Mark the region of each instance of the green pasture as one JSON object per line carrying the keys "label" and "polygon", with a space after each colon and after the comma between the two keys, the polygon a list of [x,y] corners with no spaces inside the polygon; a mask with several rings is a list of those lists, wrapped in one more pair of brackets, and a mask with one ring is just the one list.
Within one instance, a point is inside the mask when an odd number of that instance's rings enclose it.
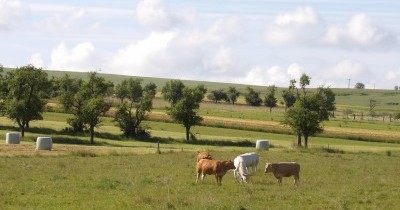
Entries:
{"label": "green pasture", "polygon": [[[102,154],[79,152],[57,156],[49,156],[44,152],[38,152],[31,156],[0,157],[0,178],[2,182],[0,190],[0,209],[7,209],[201,209],[397,209],[400,204],[398,184],[400,180],[398,173],[400,169],[398,153],[390,155],[377,153],[331,153],[327,151],[315,149],[307,150],[297,150],[273,148],[267,152],[260,152],[260,162],[258,171],[251,175],[251,181],[246,184],[235,183],[231,170],[224,176],[221,187],[217,185],[214,176],[206,176],[204,183],[196,183],[195,164],[195,152],[184,149],[176,151],[168,150],[161,153],[133,154],[120,154],[115,152]],[[272,174],[263,174],[264,162],[295,161],[301,164],[300,186],[294,187],[292,178],[284,178],[282,186],[278,186]],[[209,151],[215,159],[231,159],[240,154],[254,149],[223,149],[214,148]]]}

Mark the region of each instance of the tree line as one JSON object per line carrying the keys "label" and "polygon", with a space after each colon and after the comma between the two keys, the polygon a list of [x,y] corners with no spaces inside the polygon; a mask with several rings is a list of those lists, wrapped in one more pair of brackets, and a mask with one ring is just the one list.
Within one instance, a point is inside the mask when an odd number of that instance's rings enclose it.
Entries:
{"label": "tree line", "polygon": [[[67,121],[69,125],[67,131],[74,132],[81,132],[88,131],[90,135],[90,143],[94,143],[95,128],[101,125],[103,116],[112,108],[114,121],[125,137],[149,136],[149,133],[141,125],[153,108],[153,100],[156,94],[157,86],[151,82],[143,85],[141,79],[129,78],[116,85],[106,80],[95,72],[90,72],[87,80],[71,77],[67,74],[60,78],[49,78],[46,72],[31,65],[27,65],[5,73],[0,65],[0,113],[12,120],[17,124],[23,137],[31,121],[43,119],[42,115],[45,105],[49,99],[55,98],[62,105],[63,111],[72,115]],[[314,91],[309,91],[305,88],[310,84],[311,78],[303,73],[297,86],[296,80],[291,80],[288,88],[283,91],[282,97],[285,105],[288,110],[285,114],[283,124],[289,126],[297,136],[299,146],[302,146],[302,137],[304,137],[304,146],[308,146],[309,137],[323,131],[322,122],[329,119],[335,109],[335,95],[330,88],[321,87]],[[198,113],[202,101],[207,93],[207,89],[201,84],[195,87],[187,87],[179,80],[169,80],[162,89],[163,99],[171,103],[166,112],[174,121],[182,125],[185,129],[186,140],[190,140],[190,131],[191,127],[199,125],[203,119]],[[247,93],[241,93],[234,87],[230,87],[226,92],[222,89],[210,91],[207,98],[217,103],[222,100],[235,105],[239,96],[243,94],[247,104],[254,106],[266,105],[270,110],[277,105],[277,99],[275,95],[277,88],[273,86],[269,86],[263,101],[259,93],[250,87],[246,88]],[[113,97],[119,98],[119,103],[113,104]]]}

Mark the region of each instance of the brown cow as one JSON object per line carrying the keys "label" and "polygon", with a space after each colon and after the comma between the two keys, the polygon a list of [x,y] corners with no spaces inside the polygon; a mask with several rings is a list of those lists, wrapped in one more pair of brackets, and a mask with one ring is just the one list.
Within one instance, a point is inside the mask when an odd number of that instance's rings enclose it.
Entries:
{"label": "brown cow", "polygon": [[216,178],[217,184],[221,185],[222,178],[226,173],[227,171],[231,169],[236,169],[232,160],[222,161],[205,159],[201,159],[197,164],[197,178],[196,183],[197,183],[201,174],[201,181],[203,181],[206,174],[210,175],[214,174]]}
{"label": "brown cow", "polygon": [[298,163],[294,162],[280,162],[276,163],[266,163],[265,169],[265,173],[272,172],[280,185],[282,184],[282,177],[288,177],[293,176],[294,178],[294,184],[297,185],[298,185],[299,180],[300,166]]}
{"label": "brown cow", "polygon": [[210,159],[210,160],[212,159],[211,155],[207,152],[203,152],[197,151],[197,162],[199,162],[199,160],[204,159]]}

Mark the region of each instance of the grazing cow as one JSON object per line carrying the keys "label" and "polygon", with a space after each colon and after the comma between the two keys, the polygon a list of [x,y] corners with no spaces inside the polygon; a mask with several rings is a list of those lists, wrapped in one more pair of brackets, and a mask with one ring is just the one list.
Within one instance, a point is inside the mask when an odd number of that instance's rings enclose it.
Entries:
{"label": "grazing cow", "polygon": [[201,159],[197,164],[197,178],[196,183],[197,183],[201,174],[201,181],[203,181],[206,174],[210,175],[214,174],[216,178],[217,184],[221,185],[222,178],[226,173],[227,171],[231,169],[236,169],[232,160],[222,161],[205,159]]}
{"label": "grazing cow", "polygon": [[265,173],[272,172],[280,185],[282,184],[282,177],[288,177],[293,176],[294,178],[294,184],[297,185],[298,185],[299,180],[300,166],[298,163],[294,162],[280,162],[276,163],[266,163],[265,169]]}
{"label": "grazing cow", "polygon": [[207,152],[203,152],[197,151],[197,162],[199,162],[199,160],[204,159],[210,159],[210,160],[212,159],[211,155]]}
{"label": "grazing cow", "polygon": [[246,166],[246,162],[245,162],[243,157],[241,156],[237,156],[234,160],[234,164],[235,168],[234,173],[235,180],[238,181],[240,180],[241,184],[244,180],[246,183],[249,178],[249,176],[248,171]]}
{"label": "grazing cow", "polygon": [[246,153],[238,156],[244,157],[243,158],[243,160],[246,166],[245,166],[246,168],[251,167],[252,169],[252,171],[254,174],[257,169],[257,166],[259,161],[259,157],[257,153],[253,152],[249,153]]}

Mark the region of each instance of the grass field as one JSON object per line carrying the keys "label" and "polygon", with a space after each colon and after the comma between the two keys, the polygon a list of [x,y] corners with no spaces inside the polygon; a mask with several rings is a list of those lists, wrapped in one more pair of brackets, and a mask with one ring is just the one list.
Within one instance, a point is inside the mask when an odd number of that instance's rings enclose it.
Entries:
{"label": "grass field", "polygon": [[[169,209],[395,209],[400,205],[398,184],[400,180],[398,173],[400,169],[399,156],[371,153],[329,153],[323,150],[297,150],[274,148],[267,152],[259,152],[261,161],[258,171],[252,175],[250,183],[246,184],[235,183],[232,172],[227,173],[223,179],[221,187],[217,185],[213,176],[206,176],[204,183],[195,183],[195,152],[190,150],[165,151],[158,155],[153,152],[145,154],[134,154],[136,148],[129,148],[134,153],[97,153],[103,149],[99,146],[96,151],[61,154],[49,157],[47,152],[37,152],[31,155],[4,157],[0,158],[0,176],[2,183],[0,190],[0,209]],[[263,174],[263,166],[265,162],[274,162],[276,161],[296,161],[301,164],[300,187],[294,187],[292,178],[284,178],[282,186],[278,186],[272,174]],[[237,155],[253,149],[226,149],[210,148],[212,156],[217,159],[232,159]],[[107,147],[111,152],[113,147]]]}
{"label": "grass field", "polygon": [[[5,132],[18,130],[15,124],[4,116],[0,118],[0,209],[398,209],[400,192],[398,185],[400,178],[400,121],[388,121],[387,114],[399,112],[399,92],[388,90],[369,90],[335,89],[338,109],[336,117],[324,123],[325,132],[309,139],[309,149],[293,147],[296,137],[280,123],[284,113],[284,107],[275,108],[270,114],[265,107],[246,107],[241,97],[239,105],[205,103],[201,105],[200,114],[204,119],[202,125],[190,129],[197,141],[185,142],[184,128],[180,125],[173,123],[165,113],[165,107],[169,105],[158,96],[154,103],[155,107],[148,120],[142,123],[151,132],[151,138],[141,139],[129,139],[122,137],[120,131],[110,117],[104,118],[102,125],[96,129],[95,144],[90,146],[88,133],[73,134],[62,130],[68,126],[66,120],[71,115],[55,112],[44,112],[44,120],[31,122],[20,145],[5,145]],[[195,183],[195,155],[198,150],[208,150],[215,159],[227,160],[246,152],[255,151],[254,145],[257,139],[270,139],[270,151],[258,151],[260,158],[259,170],[251,176],[251,182],[247,184],[235,183],[231,171],[224,177],[221,186],[217,186],[214,177],[208,175],[204,183]],[[278,186],[272,174],[263,174],[264,162],[295,161],[301,163],[300,186],[294,188],[292,178],[285,178],[283,186]],[[368,112],[368,102],[371,98],[381,101],[376,111],[387,118],[353,118],[343,115],[342,110],[351,109],[357,114]],[[52,136],[54,144],[52,151],[35,151],[35,141],[38,136]],[[183,81],[186,85],[191,86],[203,83],[210,90],[235,86],[244,91],[246,86],[220,83],[206,83],[195,81]],[[160,89],[168,79],[144,78],[144,82],[155,81]],[[104,75],[116,84],[127,76]],[[52,111],[60,111],[55,101],[51,101],[46,108]],[[51,72],[50,76],[62,76],[65,72]],[[265,92],[266,87],[256,87],[258,91]],[[161,154],[156,151],[159,143]],[[75,73],[82,78],[82,73]]]}

